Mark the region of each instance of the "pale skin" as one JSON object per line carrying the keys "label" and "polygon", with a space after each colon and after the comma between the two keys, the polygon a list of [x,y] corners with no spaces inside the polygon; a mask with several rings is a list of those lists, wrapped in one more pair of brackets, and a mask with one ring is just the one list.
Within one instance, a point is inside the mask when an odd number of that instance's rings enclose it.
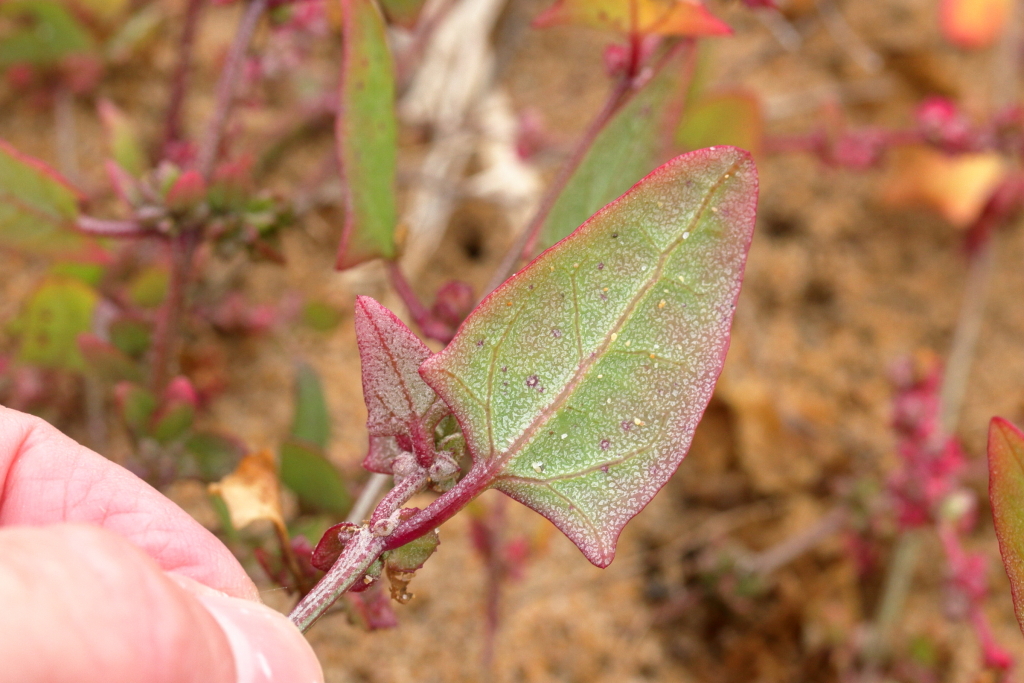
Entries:
{"label": "pale skin", "polygon": [[133,474],[75,442],[41,420],[0,406],[0,682],[105,683],[121,681],[235,683],[271,681],[323,682],[322,671],[307,643],[285,617],[262,605],[255,585],[225,546],[178,507]]}

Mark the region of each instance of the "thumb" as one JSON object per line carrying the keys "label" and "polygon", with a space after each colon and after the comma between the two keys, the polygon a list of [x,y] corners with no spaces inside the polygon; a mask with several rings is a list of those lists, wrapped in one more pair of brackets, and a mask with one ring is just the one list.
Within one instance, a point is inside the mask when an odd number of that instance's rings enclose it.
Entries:
{"label": "thumb", "polygon": [[12,527],[0,529],[0,634],[1,679],[29,683],[44,681],[86,683],[146,681],[156,683],[323,683],[323,674],[309,644],[286,618],[259,603],[231,597],[161,570],[153,559],[121,537],[99,528],[79,525],[56,525],[45,527]]}

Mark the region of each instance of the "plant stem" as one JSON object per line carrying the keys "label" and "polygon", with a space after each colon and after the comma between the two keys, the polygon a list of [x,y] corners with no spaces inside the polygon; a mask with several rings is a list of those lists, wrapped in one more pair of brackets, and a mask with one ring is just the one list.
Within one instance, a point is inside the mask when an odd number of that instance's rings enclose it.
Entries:
{"label": "plant stem", "polygon": [[252,0],[245,10],[231,46],[216,89],[216,102],[214,112],[209,122],[197,155],[197,167],[204,178],[209,179],[214,169],[235,96],[235,92],[248,48],[260,20],[267,8],[270,0]]}
{"label": "plant stem", "polygon": [[351,588],[380,556],[384,549],[384,538],[373,534],[367,527],[363,527],[346,545],[344,551],[328,572],[307,595],[303,598],[289,615],[289,619],[304,633],[327,611],[340,596]]}
{"label": "plant stem", "polygon": [[863,651],[866,671],[865,680],[871,680],[877,673],[877,669],[889,646],[891,638],[891,632],[901,614],[911,583],[924,536],[921,530],[909,530],[901,534],[893,555],[886,578],[882,596],[876,616]]}
{"label": "plant stem", "polygon": [[151,236],[156,236],[161,234],[144,230],[140,224],[133,220],[114,220],[100,219],[85,215],[81,215],[76,220],[75,227],[82,232],[100,237],[114,237],[121,238]]}
{"label": "plant stem", "polygon": [[187,291],[191,274],[193,256],[201,238],[200,232],[196,227],[184,231],[170,242],[171,271],[167,297],[157,319],[154,339],[150,385],[153,392],[157,394],[162,392],[170,376],[177,355],[180,321],[187,298]]}
{"label": "plant stem", "polygon": [[429,318],[430,312],[421,302],[402,272],[399,264],[394,261],[387,261],[386,266],[391,284],[408,309],[413,318],[419,326],[423,327],[423,322]]}
{"label": "plant stem", "polygon": [[199,18],[205,0],[189,0],[186,8],[183,27],[178,50],[178,61],[171,79],[171,92],[166,111],[163,141],[161,153],[163,157],[167,157],[172,145],[181,139],[181,121],[185,98],[188,90],[193,62],[195,37]]}
{"label": "plant stem", "polygon": [[304,633],[316,620],[325,613],[338,598],[355,584],[384,551],[396,548],[424,535],[452,517],[485,488],[491,479],[487,469],[479,466],[473,468],[459,483],[410,519],[401,523],[388,535],[376,536],[372,531],[375,525],[390,518],[413,495],[423,488],[426,482],[425,470],[420,469],[418,474],[408,476],[392,489],[378,505],[371,518],[345,546],[343,551],[331,569],[298,604],[288,618]]}
{"label": "plant stem", "polygon": [[621,106],[632,89],[633,79],[627,75],[618,81],[601,110],[589,126],[570,157],[560,170],[542,198],[537,210],[530,222],[507,251],[481,296],[481,300],[498,287],[516,271],[520,261],[529,256],[535,247],[541,229],[564,188],[582,161],[600,132]]}
{"label": "plant stem", "polygon": [[390,479],[389,475],[384,474],[374,473],[369,478],[365,484],[358,498],[347,516],[346,521],[355,524],[360,524],[366,519],[371,509],[373,509],[382,491]]}

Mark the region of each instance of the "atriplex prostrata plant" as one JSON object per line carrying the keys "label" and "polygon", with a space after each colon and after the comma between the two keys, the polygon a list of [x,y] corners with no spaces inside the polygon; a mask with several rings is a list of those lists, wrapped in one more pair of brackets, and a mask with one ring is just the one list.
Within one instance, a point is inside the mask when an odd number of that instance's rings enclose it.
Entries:
{"label": "atriplex prostrata plant", "polygon": [[[331,566],[326,576],[297,606],[290,618],[305,631],[345,590],[372,584],[384,569],[401,582],[424,561],[418,546],[408,559],[402,549],[428,535],[485,489],[494,487],[547,516],[599,567],[611,562],[620,530],[653,496],[682,460],[721,369],[754,221],[757,182],[750,156],[733,148],[714,148],[686,154],[665,165],[495,291],[469,316],[445,351],[433,355],[395,316],[366,296],[357,301],[357,322],[371,442],[367,468],[395,475],[396,483],[363,525],[342,524],[329,531],[314,554],[314,562]],[[402,508],[412,495],[429,486],[445,492],[423,510]],[[460,460],[464,452],[468,461],[460,479]]]}

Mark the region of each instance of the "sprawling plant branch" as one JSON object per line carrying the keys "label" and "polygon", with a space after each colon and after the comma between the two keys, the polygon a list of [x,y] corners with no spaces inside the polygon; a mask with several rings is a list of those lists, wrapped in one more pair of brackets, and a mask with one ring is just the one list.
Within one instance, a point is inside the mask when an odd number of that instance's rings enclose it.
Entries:
{"label": "sprawling plant branch", "polygon": [[235,97],[237,87],[249,46],[259,22],[269,4],[269,0],[252,0],[245,10],[230,48],[216,88],[216,104],[197,154],[197,167],[203,177],[209,179],[214,169]]}
{"label": "sprawling plant branch", "polygon": [[205,0],[188,0],[185,12],[184,22],[178,48],[178,61],[171,79],[171,92],[167,107],[165,119],[162,148],[162,156],[167,157],[176,143],[180,141],[182,134],[181,118],[191,76],[194,55],[195,39],[200,16]]}

